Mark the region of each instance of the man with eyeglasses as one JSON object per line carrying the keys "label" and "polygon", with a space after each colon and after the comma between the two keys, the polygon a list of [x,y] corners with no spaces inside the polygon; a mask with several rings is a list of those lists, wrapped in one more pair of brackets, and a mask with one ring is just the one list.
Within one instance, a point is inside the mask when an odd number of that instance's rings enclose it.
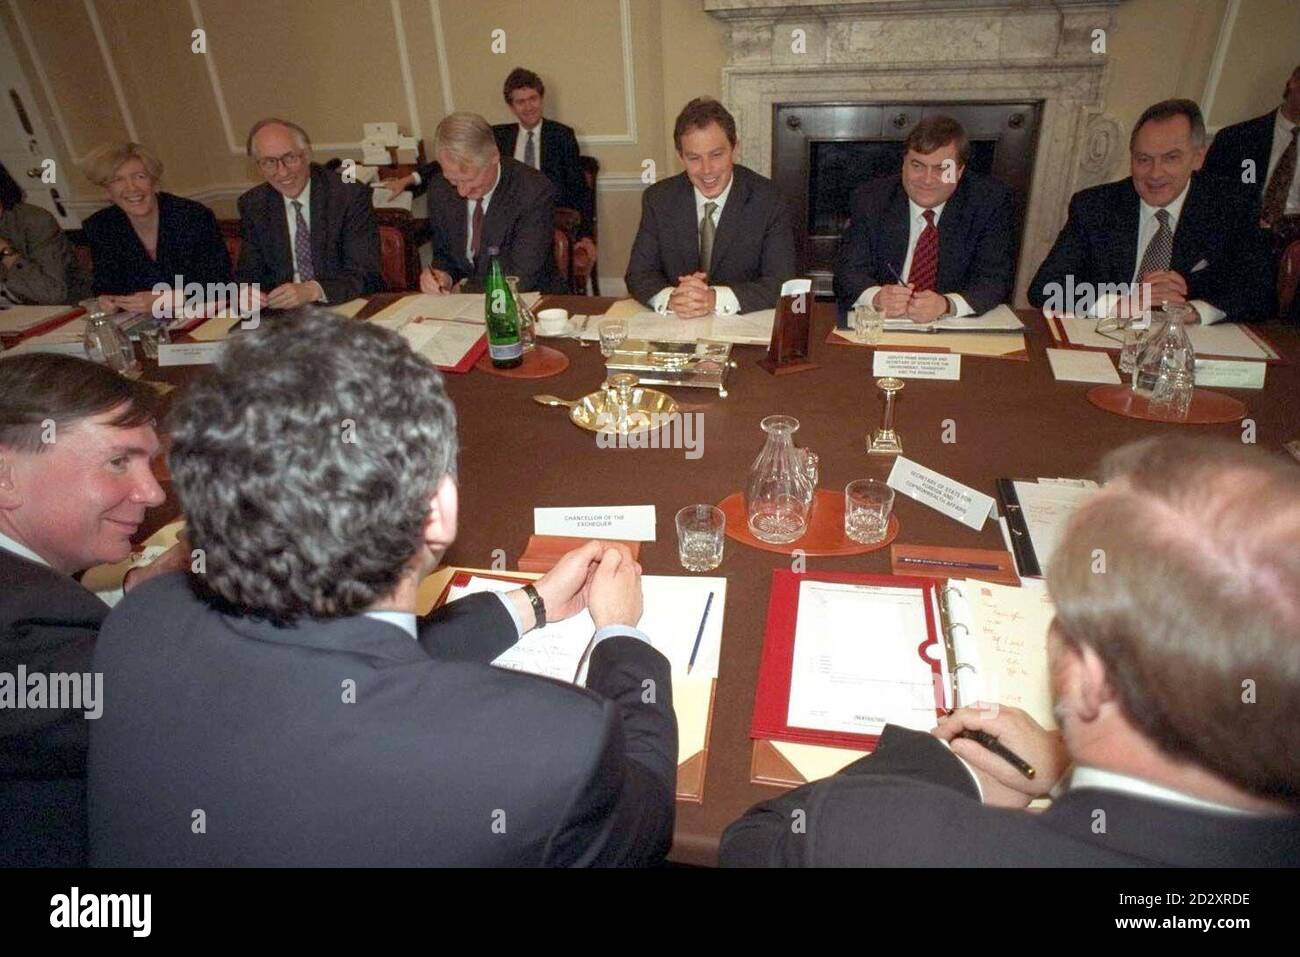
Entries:
{"label": "man with eyeglasses", "polygon": [[250,131],[245,148],[267,181],[239,197],[242,242],[236,276],[238,283],[259,283],[261,306],[287,310],[311,302],[337,303],[383,290],[378,232],[372,209],[370,189],[358,183],[344,183],[340,176],[311,162],[311,145],[306,132],[298,125],[275,117],[258,121]]}

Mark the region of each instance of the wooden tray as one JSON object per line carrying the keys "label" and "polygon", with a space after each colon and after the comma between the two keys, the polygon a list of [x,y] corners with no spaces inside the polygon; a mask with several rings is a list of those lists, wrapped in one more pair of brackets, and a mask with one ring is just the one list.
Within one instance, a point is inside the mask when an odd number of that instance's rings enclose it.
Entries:
{"label": "wooden tray", "polygon": [[882,549],[891,544],[899,534],[900,526],[897,516],[891,514],[885,536],[879,543],[861,544],[846,537],[843,530],[844,514],[844,496],[842,491],[817,489],[807,532],[798,540],[784,545],[767,543],[759,540],[749,531],[743,493],[735,493],[727,497],[718,506],[726,516],[726,536],[738,542],[761,550],[790,555],[797,549],[810,557],[821,557],[862,554]]}
{"label": "wooden tray", "polygon": [[1088,401],[1097,407],[1114,414],[1137,419],[1175,424],[1219,424],[1239,421],[1246,415],[1247,409],[1244,403],[1230,396],[1200,388],[1194,390],[1191,404],[1186,418],[1179,419],[1151,413],[1149,398],[1137,395],[1128,385],[1097,385],[1086,393]]}
{"label": "wooden tray", "polygon": [[556,349],[538,343],[534,349],[525,353],[522,365],[513,368],[501,369],[493,367],[489,353],[485,351],[483,355],[476,363],[476,368],[489,374],[507,378],[538,379],[557,375],[569,368],[570,360],[566,354]]}

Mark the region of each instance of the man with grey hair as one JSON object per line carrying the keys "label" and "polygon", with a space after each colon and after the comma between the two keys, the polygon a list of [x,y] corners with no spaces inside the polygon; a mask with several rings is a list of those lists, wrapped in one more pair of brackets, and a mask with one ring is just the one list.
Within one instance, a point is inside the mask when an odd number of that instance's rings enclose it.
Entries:
{"label": "man with grey hair", "polygon": [[457,111],[440,121],[434,136],[434,154],[442,172],[429,187],[428,209],[432,235],[432,261],[421,275],[421,290],[432,295],[450,291],[457,283],[474,290],[480,289],[490,269],[491,250],[496,249],[505,274],[519,277],[520,291],[564,292],[564,284],[555,265],[553,250],[553,220],[557,191],[547,176],[512,158],[501,157],[490,125],[478,114]]}
{"label": "man with grey hair", "polygon": [[311,143],[301,126],[279,118],[266,118],[253,125],[246,142],[247,155],[255,161],[266,182],[244,193],[238,200],[241,223],[241,245],[235,280],[260,285],[262,308],[288,309],[311,302],[338,303],[383,290],[378,232],[373,213],[371,189],[358,183],[344,183],[339,175],[311,162]]}
{"label": "man with grey hair", "polygon": [[[1055,311],[1083,311],[1062,299],[1070,289],[1090,305],[1095,316],[1136,314],[1143,305],[1189,304],[1185,321],[1204,324],[1271,318],[1276,310],[1268,248],[1249,203],[1238,185],[1201,172],[1206,152],[1205,125],[1196,102],[1173,98],[1150,106],[1135,124],[1130,141],[1131,177],[1083,190],[1072,197],[1067,221],[1029,286],[1028,299],[1036,308],[1050,303]],[[1135,296],[1099,295],[1101,286],[1132,285]]]}
{"label": "man with grey hair", "polygon": [[[1109,481],[1075,513],[1051,561],[1047,582],[1057,610],[1047,641],[1058,733],[1048,733],[1021,709],[983,705],[961,708],[941,720],[931,735],[887,725],[876,752],[828,778],[753,808],[723,835],[723,864],[783,866],[1295,866],[1300,863],[1300,471],[1288,460],[1228,441],[1166,435],[1119,449],[1103,465]],[[985,732],[1036,770],[1032,778],[962,732]],[[1025,812],[1030,800],[1053,794],[1052,805],[1042,813]],[[792,815],[801,809],[806,827],[791,828]]]}
{"label": "man with grey hair", "polygon": [[[642,606],[639,566],[626,551],[591,542],[564,555],[548,574],[522,589],[469,595],[418,621],[416,594],[457,535],[456,416],[438,371],[394,333],[313,307],[232,339],[209,376],[191,385],[172,414],[170,468],[194,545],[205,558],[202,575],[164,575],[136,589],[114,610],[102,630],[94,662],[114,696],[92,734],[89,764],[91,862],[111,866],[457,866],[650,864],[663,860],[673,831],[677,746],[669,662],[637,628]],[[524,633],[587,609],[595,625],[585,688],[489,666]]]}

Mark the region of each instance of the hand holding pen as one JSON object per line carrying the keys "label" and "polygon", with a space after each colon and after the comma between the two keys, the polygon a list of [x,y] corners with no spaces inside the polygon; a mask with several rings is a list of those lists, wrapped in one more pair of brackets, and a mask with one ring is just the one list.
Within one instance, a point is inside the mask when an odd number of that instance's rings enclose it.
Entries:
{"label": "hand holding pen", "polygon": [[955,711],[941,719],[932,733],[948,742],[954,754],[963,759],[979,777],[986,805],[1022,808],[1035,798],[1046,796],[1065,772],[1069,762],[1059,732],[1048,732],[1022,709],[981,702]]}

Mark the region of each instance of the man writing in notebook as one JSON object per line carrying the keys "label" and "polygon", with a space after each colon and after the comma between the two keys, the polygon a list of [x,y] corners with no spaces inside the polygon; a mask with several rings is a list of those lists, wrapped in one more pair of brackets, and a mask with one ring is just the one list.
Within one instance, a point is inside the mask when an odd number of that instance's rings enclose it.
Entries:
{"label": "man writing in notebook", "polygon": [[984,313],[1009,299],[1014,275],[1011,190],[999,181],[967,169],[971,149],[966,132],[959,122],[944,115],[924,118],[907,135],[901,175],[880,177],[857,188],[852,196],[850,223],[842,238],[834,274],[834,286],[842,325],[853,306],[869,303],[890,318],[905,317],[919,323]]}
{"label": "man writing in notebook", "polygon": [[[111,702],[91,734],[89,765],[91,863],[115,866],[458,866],[651,864],[661,861],[672,839],[677,748],[669,663],[635,627],[641,616],[640,569],[627,553],[592,542],[567,554],[538,582],[512,591],[467,596],[417,620],[418,586],[450,547],[458,528],[456,420],[439,372],[396,334],[322,310],[309,310],[232,339],[208,377],[191,385],[172,416],[170,470],[196,546],[206,556],[202,575],[163,575],[132,591],[103,627],[94,660]],[[595,624],[586,689],[488,665],[532,628],[570,617],[586,608]]]}
{"label": "man writing in notebook", "polygon": [[[982,706],[958,709],[928,735],[887,725],[876,752],[828,778],[754,807],[723,836],[722,861],[731,865],[1110,866],[1274,866],[1300,863],[1300,632],[1300,470],[1279,459],[1237,444],[1170,436],[1127,446],[1106,461],[1110,482],[1076,512],[1051,562],[1047,580],[1057,611],[1047,642],[1059,735],[1049,734],[1019,709]],[[1035,770],[1031,777],[977,742],[958,736],[967,731],[986,732]],[[1053,803],[1042,814],[1024,811],[1030,800],[1051,795]]]}

